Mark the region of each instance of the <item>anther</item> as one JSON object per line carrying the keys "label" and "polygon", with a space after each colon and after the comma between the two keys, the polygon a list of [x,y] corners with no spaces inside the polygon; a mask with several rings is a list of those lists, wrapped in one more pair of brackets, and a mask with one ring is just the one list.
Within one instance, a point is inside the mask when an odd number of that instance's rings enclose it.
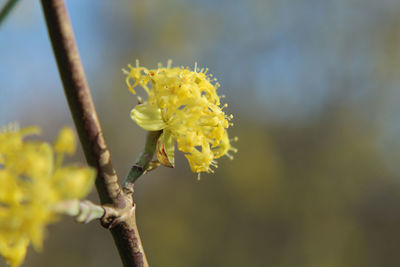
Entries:
{"label": "anther", "polygon": [[226,156],[231,160],[233,160],[234,157],[228,153],[226,153]]}
{"label": "anther", "polygon": [[232,142],[237,142],[238,141],[238,137],[233,137],[235,138],[230,138],[229,141]]}

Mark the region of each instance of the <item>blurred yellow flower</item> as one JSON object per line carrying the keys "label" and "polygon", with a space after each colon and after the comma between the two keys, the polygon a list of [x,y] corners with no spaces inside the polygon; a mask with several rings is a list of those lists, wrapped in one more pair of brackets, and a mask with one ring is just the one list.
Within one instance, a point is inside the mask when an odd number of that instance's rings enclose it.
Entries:
{"label": "blurred yellow flower", "polygon": [[92,187],[96,172],[91,168],[86,167],[70,166],[65,167],[61,166],[63,153],[69,154],[75,150],[75,139],[71,129],[63,128],[53,147],[47,143],[36,141],[23,141],[24,136],[40,133],[39,127],[30,127],[19,129],[13,125],[0,131],[0,253],[11,266],[19,266],[25,257],[28,246],[31,242],[36,250],[40,250],[42,246],[44,227],[57,219],[57,215],[52,208],[61,201],[84,197]]}
{"label": "blurred yellow flower", "polygon": [[160,63],[157,69],[149,69],[139,66],[138,61],[135,67],[128,65],[129,70],[125,70],[127,84],[132,93],[136,94],[134,87],[139,86],[145,90],[149,100],[136,106],[131,112],[131,118],[142,128],[149,131],[156,131],[163,130],[157,145],[157,158],[162,164],[170,167],[174,167],[174,141],[176,141],[178,149],[184,152],[193,172],[213,172],[211,167],[217,167],[216,159],[224,155],[232,158],[228,151],[237,151],[231,146],[226,129],[231,125],[232,115],[228,116],[221,110],[228,105],[226,104],[221,107],[219,97],[217,93],[218,83],[212,84],[215,79],[203,69],[197,72],[197,65],[192,72],[189,68],[177,67],[171,68],[169,61],[167,67],[162,67]]}
{"label": "blurred yellow flower", "polygon": [[75,137],[72,129],[68,127],[63,127],[60,131],[59,135],[56,140],[54,144],[54,149],[56,153],[64,153],[70,155],[74,154],[76,149],[76,146]]}

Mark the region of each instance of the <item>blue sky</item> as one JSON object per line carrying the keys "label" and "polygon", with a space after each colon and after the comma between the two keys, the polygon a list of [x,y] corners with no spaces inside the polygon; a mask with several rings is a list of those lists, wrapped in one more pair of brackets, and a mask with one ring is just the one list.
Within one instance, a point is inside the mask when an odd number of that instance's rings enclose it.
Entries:
{"label": "blue sky", "polygon": [[[364,108],[377,94],[387,102],[371,101],[375,111],[373,116],[387,136],[398,138],[400,130],[394,115],[398,110],[396,99],[400,99],[396,76],[400,63],[390,69],[394,74],[389,79],[380,77],[379,62],[385,58],[385,39],[399,32],[395,26],[400,13],[400,2],[391,0],[377,1],[352,0],[320,1],[313,0],[293,1],[262,0],[242,1],[188,1],[178,0],[120,1],[116,2],[100,1],[75,1],[67,1],[67,3],[84,67],[96,101],[112,98],[114,91],[124,87],[124,78],[120,70],[138,57],[145,66],[155,66],[156,62],[165,62],[171,58],[176,64],[193,66],[195,60],[202,66],[208,66],[222,84],[221,91],[225,94],[232,110],[245,118],[264,123],[275,121],[287,121],[300,124],[317,116],[332,100],[337,94],[344,93],[345,100],[368,119],[372,117]],[[38,1],[21,0],[14,12],[0,29],[0,125],[12,120],[27,122],[52,114],[50,121],[69,120],[58,74]]]}

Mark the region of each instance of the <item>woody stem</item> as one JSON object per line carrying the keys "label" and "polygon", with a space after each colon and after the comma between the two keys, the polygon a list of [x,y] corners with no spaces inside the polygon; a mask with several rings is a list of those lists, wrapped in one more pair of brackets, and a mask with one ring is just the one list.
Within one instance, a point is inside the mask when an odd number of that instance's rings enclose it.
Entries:
{"label": "woody stem", "polygon": [[88,164],[97,169],[96,187],[102,204],[112,205],[115,209],[126,211],[126,216],[121,216],[114,221],[108,228],[110,229],[124,266],[135,267],[147,267],[148,265],[140,239],[136,224],[135,209],[136,207],[131,194],[127,195],[123,193],[118,183],[118,177],[111,161],[111,156],[106,144],[93,102],[78,51],[73,32],[64,0],[41,0],[48,31],[61,78],[63,83],[64,90],[69,106]]}

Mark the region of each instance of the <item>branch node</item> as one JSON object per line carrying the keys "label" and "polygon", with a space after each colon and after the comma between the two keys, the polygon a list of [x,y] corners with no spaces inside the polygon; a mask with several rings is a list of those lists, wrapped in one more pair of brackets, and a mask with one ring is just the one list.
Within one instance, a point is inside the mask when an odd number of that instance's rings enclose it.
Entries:
{"label": "branch node", "polygon": [[107,229],[111,229],[115,227],[119,224],[126,223],[133,220],[135,215],[136,205],[122,209],[117,208],[109,205],[103,205],[104,213],[104,214],[100,220],[103,227]]}

